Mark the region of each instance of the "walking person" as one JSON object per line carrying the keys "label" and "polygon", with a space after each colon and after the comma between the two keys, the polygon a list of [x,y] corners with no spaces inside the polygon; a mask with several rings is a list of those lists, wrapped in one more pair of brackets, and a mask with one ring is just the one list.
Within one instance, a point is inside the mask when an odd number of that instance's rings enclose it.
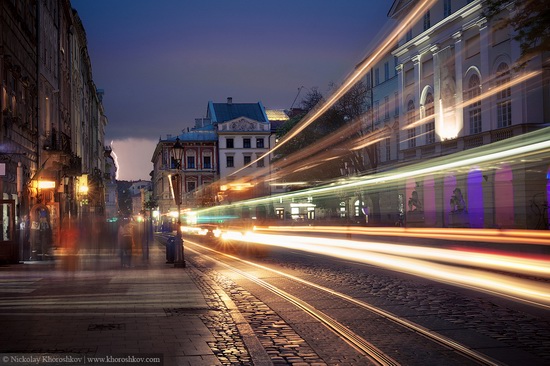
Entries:
{"label": "walking person", "polygon": [[118,242],[120,251],[121,263],[122,268],[129,268],[131,265],[132,256],[133,238],[133,226],[131,220],[128,218],[123,218],[122,222],[119,228],[118,235]]}

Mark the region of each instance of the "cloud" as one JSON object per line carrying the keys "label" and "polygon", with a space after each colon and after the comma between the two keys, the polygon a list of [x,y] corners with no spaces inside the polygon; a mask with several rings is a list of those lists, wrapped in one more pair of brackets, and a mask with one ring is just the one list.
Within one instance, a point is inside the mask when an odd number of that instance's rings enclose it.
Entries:
{"label": "cloud", "polygon": [[117,162],[117,179],[130,181],[139,180],[151,180],[150,173],[153,169],[153,165],[151,161],[152,156],[159,139],[131,138],[126,139],[116,139],[111,142],[111,146]]}

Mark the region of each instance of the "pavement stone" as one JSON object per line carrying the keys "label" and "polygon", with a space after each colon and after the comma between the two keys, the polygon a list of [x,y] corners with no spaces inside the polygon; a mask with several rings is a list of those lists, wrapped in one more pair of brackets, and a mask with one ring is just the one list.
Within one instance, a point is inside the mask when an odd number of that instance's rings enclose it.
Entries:
{"label": "pavement stone", "polygon": [[150,365],[244,365],[254,363],[230,312],[220,295],[200,281],[200,272],[191,267],[177,268],[165,262],[164,246],[156,242],[150,246],[148,261],[134,256],[131,268],[122,268],[119,258],[110,253],[81,253],[76,257],[40,262],[0,266],[0,362],[7,357],[22,355],[85,355],[88,359],[95,356],[136,357],[160,357],[162,362]]}

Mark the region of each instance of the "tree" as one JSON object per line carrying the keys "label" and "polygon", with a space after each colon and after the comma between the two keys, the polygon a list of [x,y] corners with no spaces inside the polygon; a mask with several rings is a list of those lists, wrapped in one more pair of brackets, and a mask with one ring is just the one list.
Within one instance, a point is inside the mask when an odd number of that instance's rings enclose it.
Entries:
{"label": "tree", "polygon": [[[361,122],[364,114],[367,90],[363,82],[358,82],[333,105],[320,115],[300,133],[284,144],[278,151],[278,158],[275,162],[275,166],[282,171],[287,181],[324,181],[340,177],[351,172],[361,172],[365,170],[361,150],[351,150],[352,143],[365,133]],[[316,89],[312,89],[304,98],[300,104],[304,112],[314,113],[321,103],[325,102],[323,95]],[[308,114],[304,113],[290,120],[282,126],[278,133],[279,138],[283,137],[297,125]],[[344,172],[342,168],[345,164],[347,168]],[[332,84],[330,88],[336,88]]]}
{"label": "tree", "polygon": [[[510,26],[515,30],[516,34],[514,39],[520,43],[521,53],[520,59],[516,60],[519,67],[523,67],[531,58],[538,54],[545,52],[550,51],[550,8],[545,1],[535,0],[514,1],[506,0],[487,0],[483,15],[489,19],[499,21],[498,28],[504,28]],[[509,16],[505,17],[501,17],[502,11],[512,2],[516,8],[511,10]]]}

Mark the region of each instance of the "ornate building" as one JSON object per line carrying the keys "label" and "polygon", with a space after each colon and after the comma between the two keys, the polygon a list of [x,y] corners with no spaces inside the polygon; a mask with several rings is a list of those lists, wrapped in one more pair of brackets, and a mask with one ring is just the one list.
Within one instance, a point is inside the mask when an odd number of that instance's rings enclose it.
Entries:
{"label": "ornate building", "polygon": [[[515,62],[520,58],[520,44],[514,38],[514,29],[499,27],[498,21],[485,18],[483,14],[484,1],[478,0],[448,1],[438,1],[400,35],[391,51],[376,61],[365,77],[370,88],[372,109],[367,124],[378,130],[386,130],[385,140],[377,144],[380,163],[378,171],[389,169],[397,162],[409,164],[484,146],[545,127],[548,123],[548,60],[547,55],[537,55],[522,69],[515,68]],[[396,221],[396,213],[406,216],[408,225],[434,226],[505,227],[535,228],[540,220],[533,214],[530,203],[538,193],[546,196],[546,167],[528,170],[504,164],[497,169],[483,172],[473,165],[470,172],[449,171],[444,179],[429,175],[418,179],[409,179],[400,190],[383,192],[379,198],[382,217],[391,216],[390,221]],[[401,25],[419,1],[395,1],[387,15]],[[501,11],[500,17],[507,17],[517,10],[513,1]],[[420,205],[408,210],[406,204],[412,200]],[[460,201],[461,209],[447,202]],[[370,197],[366,205],[372,209],[374,205]]]}
{"label": "ornate building", "polygon": [[104,145],[104,130],[107,123],[102,104],[102,92],[97,90],[93,82],[85,32],[77,13],[72,8],[69,0],[34,0],[0,1],[0,56],[1,92],[0,143],[2,147],[0,162],[5,171],[1,176],[3,232],[11,233],[0,241],[0,260],[14,261],[32,259],[42,259],[51,256],[53,248],[60,247],[60,225],[66,217],[86,214],[103,215],[105,203],[103,173],[105,168]]}
{"label": "ornate building", "polygon": [[[153,196],[159,207],[160,215],[168,215],[176,210],[169,176],[177,173],[182,176],[182,209],[192,209],[227,204],[235,200],[269,194],[270,190],[269,186],[265,181],[265,176],[269,171],[269,157],[263,155],[268,153],[273,142],[272,133],[267,115],[262,103],[233,103],[232,98],[228,98],[226,103],[208,103],[206,117],[196,119],[195,127],[175,137],[171,136],[159,141],[152,158],[154,166],[153,177]],[[182,146],[183,150],[181,161],[174,160],[172,149],[176,142]]]}
{"label": "ornate building", "polygon": [[[157,217],[158,225],[166,224],[172,221],[177,210],[174,200],[171,176],[178,173],[182,178],[180,182],[181,187],[182,204],[184,209],[198,206],[209,206],[213,204],[215,193],[212,189],[212,183],[218,179],[219,170],[217,148],[218,144],[214,126],[211,124],[211,120],[206,118],[198,118],[194,128],[175,137],[169,135],[165,140],[160,140],[153,154],[152,161],[154,167],[153,172],[153,193],[152,198],[158,205],[160,216]],[[182,150],[181,161],[174,158],[173,149],[175,143],[180,145]]]}

